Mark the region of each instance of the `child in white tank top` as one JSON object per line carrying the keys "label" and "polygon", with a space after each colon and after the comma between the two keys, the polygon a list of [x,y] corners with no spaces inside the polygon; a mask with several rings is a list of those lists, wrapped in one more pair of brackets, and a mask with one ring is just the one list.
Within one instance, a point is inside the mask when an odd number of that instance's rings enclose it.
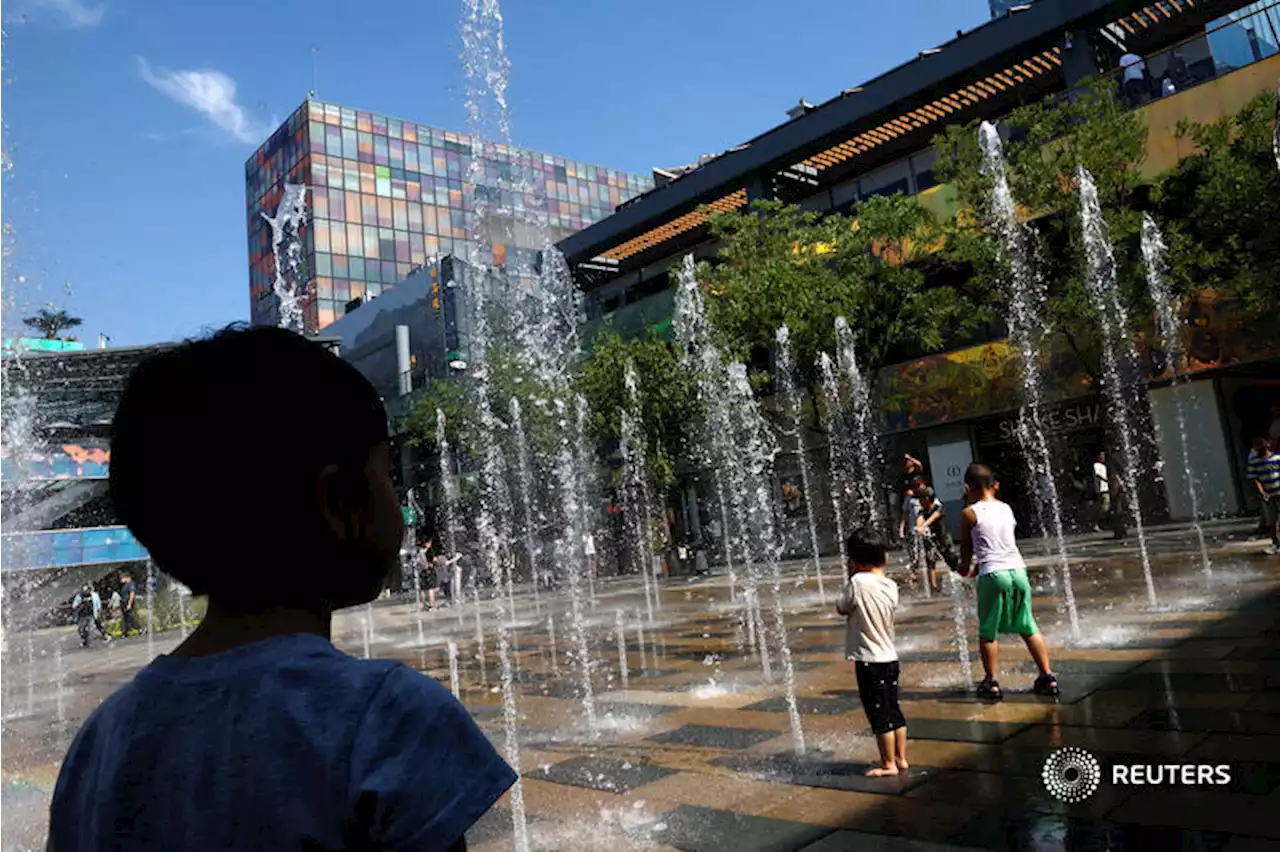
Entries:
{"label": "child in white tank top", "polygon": [[1032,616],[1031,605],[1032,594],[1025,563],[1016,543],[1016,519],[1009,505],[996,498],[998,484],[990,467],[973,463],[965,474],[965,494],[968,504],[962,515],[962,539],[960,565],[957,570],[962,576],[969,576],[972,562],[977,561],[980,647],[985,676],[977,690],[979,697],[996,700],[1002,697],[998,681],[998,638],[1000,633],[1014,633],[1021,636],[1040,672],[1032,689],[1039,695],[1058,696],[1058,683],[1050,668],[1047,646]]}

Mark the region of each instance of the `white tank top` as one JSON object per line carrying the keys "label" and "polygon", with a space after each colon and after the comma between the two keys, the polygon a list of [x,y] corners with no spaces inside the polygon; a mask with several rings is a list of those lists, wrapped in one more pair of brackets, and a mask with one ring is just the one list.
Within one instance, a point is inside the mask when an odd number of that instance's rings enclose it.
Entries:
{"label": "white tank top", "polygon": [[973,555],[978,564],[980,576],[1000,571],[1025,568],[1025,563],[1015,541],[1016,520],[1009,505],[1002,501],[978,501],[970,505],[976,517],[976,523],[972,530]]}

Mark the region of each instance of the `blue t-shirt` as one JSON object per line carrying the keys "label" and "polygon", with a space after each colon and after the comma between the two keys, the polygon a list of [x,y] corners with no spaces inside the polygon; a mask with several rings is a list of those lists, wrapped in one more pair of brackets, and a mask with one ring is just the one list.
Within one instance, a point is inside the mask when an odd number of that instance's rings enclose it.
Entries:
{"label": "blue t-shirt", "polygon": [[158,657],[95,711],[77,735],[62,766],[51,806],[49,852],[115,850],[445,850],[460,838],[517,778],[462,706],[436,681],[395,662],[355,660],[315,634],[274,638],[203,658]]}

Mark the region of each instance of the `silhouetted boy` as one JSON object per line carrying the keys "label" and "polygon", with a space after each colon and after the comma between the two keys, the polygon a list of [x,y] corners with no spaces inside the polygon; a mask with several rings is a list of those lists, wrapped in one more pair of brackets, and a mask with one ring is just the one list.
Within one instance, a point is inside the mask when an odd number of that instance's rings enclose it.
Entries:
{"label": "silhouetted boy", "polygon": [[[396,662],[355,660],[329,642],[332,611],[372,600],[395,561],[404,529],[392,480],[386,414],[374,389],[350,365],[304,337],[276,328],[231,329],[150,357],[138,366],[127,382],[112,428],[111,498],[118,513],[163,570],[210,600],[203,624],[171,654],[158,657],[93,713],[69,748],[52,798],[50,851],[72,850],[465,849],[464,833],[514,781],[515,776],[457,701],[435,681]],[[197,481],[173,473],[195,453],[210,473]]]}

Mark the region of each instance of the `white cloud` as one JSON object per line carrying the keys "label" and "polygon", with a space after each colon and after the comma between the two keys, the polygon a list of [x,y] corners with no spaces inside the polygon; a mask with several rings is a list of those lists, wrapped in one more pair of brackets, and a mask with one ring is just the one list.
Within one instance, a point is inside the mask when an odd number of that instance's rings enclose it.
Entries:
{"label": "white cloud", "polygon": [[45,9],[58,13],[67,25],[73,28],[86,28],[95,27],[101,24],[107,8],[105,3],[94,6],[87,3],[83,0],[29,0],[30,5],[36,8]]}
{"label": "white cloud", "polygon": [[236,100],[236,85],[234,79],[219,71],[210,69],[169,71],[165,69],[153,69],[145,59],[138,57],[139,69],[143,80],[178,103],[198,111],[217,127],[242,142],[259,142],[270,132],[270,127],[252,120],[245,110]]}

